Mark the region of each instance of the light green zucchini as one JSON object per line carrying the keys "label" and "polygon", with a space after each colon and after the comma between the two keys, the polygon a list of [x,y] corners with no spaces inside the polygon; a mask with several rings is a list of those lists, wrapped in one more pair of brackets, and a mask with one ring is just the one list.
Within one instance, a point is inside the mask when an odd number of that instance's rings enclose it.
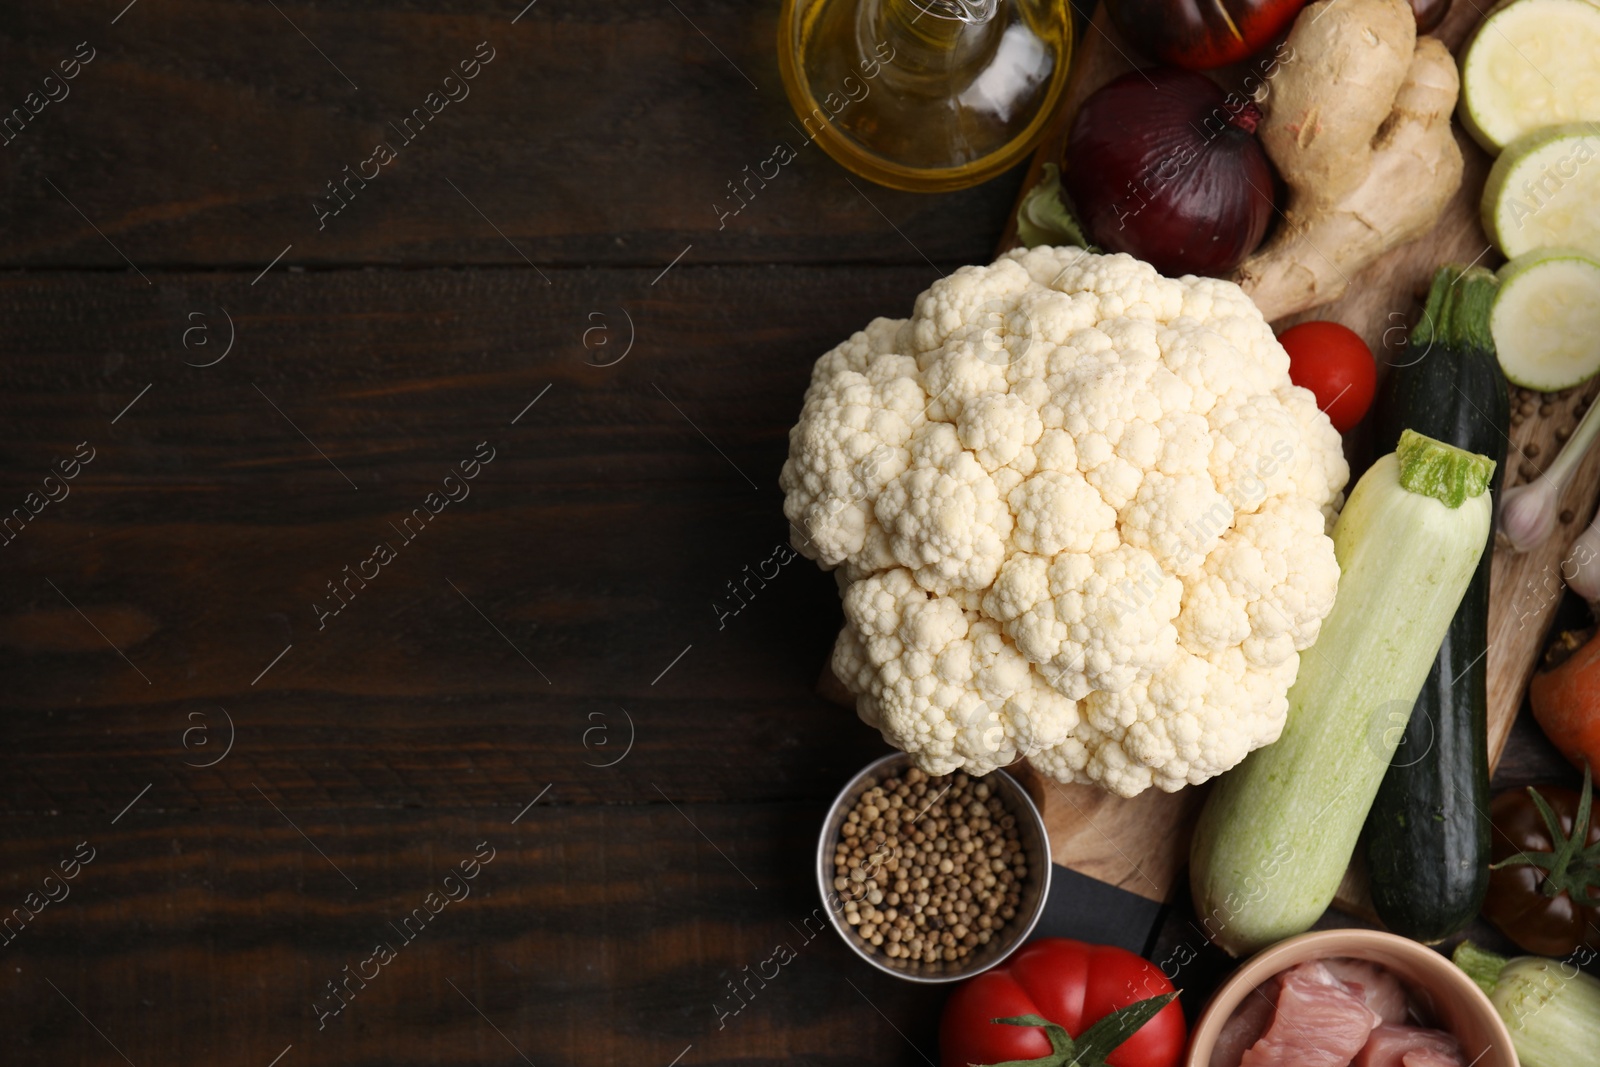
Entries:
{"label": "light green zucchini", "polygon": [[1525,956],[1508,960],[1464,940],[1453,953],[1453,961],[1483,989],[1508,1028],[1521,1067],[1600,1067],[1600,980],[1578,969],[1578,963],[1593,960],[1593,950],[1581,949],[1561,960]]}
{"label": "light green zucchini", "polygon": [[1365,818],[1448,628],[1488,541],[1493,511],[1488,487],[1494,461],[1405,430],[1395,452],[1380,458],[1357,483],[1336,525],[1333,537],[1341,574],[1335,605],[1314,645],[1302,654],[1282,736],[1218,780],[1206,803],[1191,847],[1191,885],[1196,908],[1219,945],[1237,956],[1310,928],[1332,901],[1355,848]]}

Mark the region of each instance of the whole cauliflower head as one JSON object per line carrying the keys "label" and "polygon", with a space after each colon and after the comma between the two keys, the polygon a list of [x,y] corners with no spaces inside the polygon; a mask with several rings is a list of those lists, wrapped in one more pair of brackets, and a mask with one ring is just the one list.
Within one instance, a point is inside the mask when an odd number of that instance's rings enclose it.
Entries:
{"label": "whole cauliflower head", "polygon": [[1204,782],[1280,736],[1299,659],[1333,606],[1339,572],[1329,535],[1349,475],[1338,435],[1309,392],[1290,382],[1287,355],[1250,299],[1232,282],[1189,276],[1170,280],[1134,257],[1042,247],[1008,253],[988,267],[963,267],[922,293],[909,320],[878,319],[817,361],[781,476],[794,548],[838,575],[846,622],[834,649],[833,670],[855,695],[860,716],[932,774],[988,772],[1024,757],[1061,781],[1096,783],[1122,796]]}

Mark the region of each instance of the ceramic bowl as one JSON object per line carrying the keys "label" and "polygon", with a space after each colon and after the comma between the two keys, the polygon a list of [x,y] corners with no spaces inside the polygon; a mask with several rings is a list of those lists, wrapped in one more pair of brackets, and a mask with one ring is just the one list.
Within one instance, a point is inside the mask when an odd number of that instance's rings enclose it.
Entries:
{"label": "ceramic bowl", "polygon": [[1249,959],[1212,997],[1193,1032],[1185,1067],[1209,1067],[1212,1050],[1224,1025],[1240,1003],[1262,983],[1282,971],[1309,960],[1344,956],[1377,963],[1394,973],[1439,1028],[1449,1031],[1459,1040],[1468,1062],[1477,1067],[1519,1067],[1510,1035],[1487,996],[1445,956],[1431,948],[1387,932],[1359,929],[1342,929],[1303,934],[1278,943]]}

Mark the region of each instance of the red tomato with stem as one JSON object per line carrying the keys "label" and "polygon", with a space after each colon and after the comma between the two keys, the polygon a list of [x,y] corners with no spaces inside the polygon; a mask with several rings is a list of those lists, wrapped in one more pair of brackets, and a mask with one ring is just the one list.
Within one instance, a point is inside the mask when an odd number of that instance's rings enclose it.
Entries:
{"label": "red tomato with stem", "polygon": [[[1074,1038],[1107,1014],[1133,1003],[1174,991],[1172,985],[1156,965],[1124,949],[1058,938],[1042,938],[1031,941],[1002,964],[959,985],[944,1006],[940,1026],[940,1056],[943,1067],[965,1067],[1039,1058],[1053,1052],[1042,1028],[992,1023],[993,1019],[1034,1013],[1064,1027]],[[1188,1034],[1180,1003],[1173,1001],[1117,1048],[1106,1060],[1110,1067],[1175,1067],[1180,1061]]]}
{"label": "red tomato with stem", "polygon": [[1314,321],[1299,324],[1283,332],[1277,339],[1290,355],[1290,376],[1293,383],[1309,390],[1315,395],[1318,407],[1325,412],[1339,433],[1346,433],[1362,420],[1371,404],[1377,383],[1376,366],[1371,350],[1358,334],[1341,324],[1327,321]]}

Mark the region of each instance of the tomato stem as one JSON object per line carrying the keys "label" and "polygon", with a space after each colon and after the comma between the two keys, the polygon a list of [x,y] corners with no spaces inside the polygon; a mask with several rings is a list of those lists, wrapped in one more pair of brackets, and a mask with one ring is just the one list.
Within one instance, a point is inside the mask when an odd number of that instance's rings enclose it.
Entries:
{"label": "tomato stem", "polygon": [[985,1067],[1103,1067],[1106,1057],[1153,1018],[1179,995],[1178,991],[1141,1000],[1125,1006],[1103,1017],[1087,1029],[1075,1040],[1064,1027],[1034,1014],[992,1019],[993,1023],[1041,1027],[1052,1046],[1052,1052],[1036,1059],[1007,1061]]}
{"label": "tomato stem", "polygon": [[1592,806],[1592,775],[1586,760],[1584,771],[1584,782],[1571,833],[1563,831],[1560,817],[1536,789],[1528,787],[1527,792],[1545,824],[1553,849],[1549,852],[1523,852],[1491,866],[1491,871],[1521,865],[1537,867],[1543,874],[1542,891],[1547,898],[1553,899],[1565,892],[1575,904],[1588,904],[1590,890],[1600,887],[1600,842],[1586,847]]}

